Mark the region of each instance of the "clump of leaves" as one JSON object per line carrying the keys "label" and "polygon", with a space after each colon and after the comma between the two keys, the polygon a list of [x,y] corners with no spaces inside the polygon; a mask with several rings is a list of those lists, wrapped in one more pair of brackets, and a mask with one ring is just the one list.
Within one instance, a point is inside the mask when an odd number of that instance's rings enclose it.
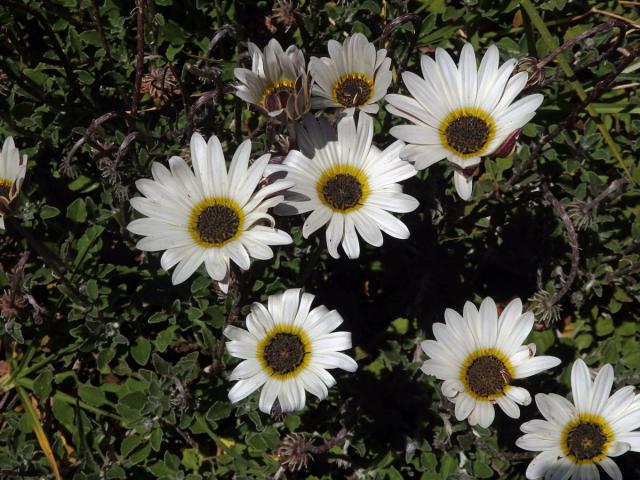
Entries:
{"label": "clump of leaves", "polygon": [[[539,351],[561,357],[565,368],[579,355],[595,366],[612,363],[619,383],[639,385],[640,354],[639,143],[638,52],[637,15],[622,3],[605,0],[585,3],[557,0],[405,1],[273,2],[141,0],[130,2],[4,0],[0,10],[0,138],[11,134],[30,161],[19,209],[0,238],[2,308],[0,378],[0,477],[13,479],[50,476],[56,463],[62,478],[320,478],[523,479],[530,455],[515,448],[519,423],[500,417],[488,431],[455,421],[451,405],[442,398],[434,380],[419,373],[419,343],[448,307],[460,310],[464,302],[489,295],[505,304],[513,297],[530,298],[543,328],[530,336]],[[469,40],[479,52],[496,42],[504,58],[514,57],[535,77],[528,88],[545,94],[544,106],[500,157],[485,160],[471,201],[463,204],[451,189],[446,168],[437,164],[406,183],[405,190],[420,200],[421,208],[402,218],[412,232],[409,241],[386,240],[382,248],[363,248],[359,261],[331,260],[318,237],[302,239],[300,218],[277,220],[293,235],[295,244],[235,279],[226,297],[202,274],[174,289],[155,255],[142,255],[125,228],[133,215],[127,201],[137,178],[148,177],[152,162],[186,154],[190,133],[217,134],[227,151],[233,151],[244,138],[251,138],[257,150],[283,158],[292,145],[286,125],[272,125],[233,96],[233,67],[247,64],[246,41],[262,46],[275,34],[283,45],[296,44],[309,56],[326,56],[326,43],[358,31],[389,51],[395,73],[390,92],[403,93],[401,72],[420,70],[419,55],[441,47],[457,52]],[[255,395],[237,405],[229,405],[227,374],[235,361],[225,354],[222,330],[226,324],[242,324],[248,304],[293,286],[318,294],[318,302],[339,310],[353,336],[359,372],[341,377],[325,402],[310,401],[303,412],[272,417],[259,412]],[[534,391],[567,393],[567,368],[537,378]],[[382,109],[376,117],[376,142],[383,147],[391,143],[389,129],[395,121]],[[617,460],[627,479],[640,476],[637,458],[630,454]],[[523,421],[536,415],[534,406],[523,409]]]}

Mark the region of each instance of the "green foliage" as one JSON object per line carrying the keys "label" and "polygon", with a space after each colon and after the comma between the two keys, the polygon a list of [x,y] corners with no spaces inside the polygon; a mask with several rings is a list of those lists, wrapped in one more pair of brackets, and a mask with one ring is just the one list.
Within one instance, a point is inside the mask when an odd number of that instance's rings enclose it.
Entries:
{"label": "green foliage", "polygon": [[[288,433],[304,433],[320,446],[347,426],[348,439],[315,456],[301,473],[281,472],[284,478],[422,479],[523,479],[529,457],[514,445],[521,422],[538,415],[534,405],[522,409],[522,420],[514,421],[499,413],[490,431],[454,421],[453,406],[440,393],[437,381],[420,373],[419,340],[431,337],[431,323],[442,320],[444,309],[489,295],[504,305],[511,297],[531,298],[537,291],[559,292],[570,274],[571,250],[563,223],[541,192],[545,181],[577,224],[580,256],[576,279],[560,302],[560,322],[531,336],[539,351],[562,357],[562,367],[521,383],[534,392],[568,393],[568,367],[580,355],[593,367],[613,363],[618,385],[640,383],[639,262],[640,206],[638,59],[629,65],[575,123],[563,124],[580,101],[580,88],[588,95],[612,72],[622,50],[638,50],[637,32],[622,36],[616,28],[607,29],[565,51],[564,60],[575,75],[570,80],[555,61],[547,65],[543,107],[520,135],[520,145],[510,156],[485,160],[470,203],[460,202],[451,186],[451,169],[438,163],[405,184],[405,190],[422,203],[418,211],[403,216],[412,236],[404,242],[386,236],[383,248],[363,246],[359,261],[330,259],[321,234],[304,241],[299,217],[277,219],[295,243],[279,249],[271,262],[256,262],[239,280],[239,291],[224,298],[203,271],[176,288],[154,254],[142,255],[125,227],[133,216],[127,200],[135,193],[135,179],[149,177],[151,163],[186,153],[191,131],[218,135],[229,153],[245,138],[252,137],[254,155],[268,150],[284,153],[274,134],[261,116],[235,101],[230,89],[235,65],[244,64],[247,39],[264,46],[271,36],[264,18],[272,14],[272,2],[147,0],[144,4],[144,71],[171,64],[182,90],[157,107],[145,92],[135,114],[136,13],[131,2],[116,0],[4,0],[0,6],[0,68],[8,76],[0,94],[0,138],[12,135],[30,162],[19,211],[0,238],[0,290],[10,290],[17,276],[19,309],[1,320],[2,354],[12,369],[14,383],[29,391],[64,479],[145,479],[268,478],[280,471],[275,450]],[[546,56],[554,47],[619,14],[638,24],[638,14],[614,1],[524,0],[540,17],[549,37],[517,0],[409,0],[324,2],[301,0],[291,29],[269,18],[282,45],[297,44],[309,56],[326,56],[326,41],[361,31],[376,43],[394,17],[416,12],[422,21],[401,23],[383,40],[396,69],[419,71],[419,54],[441,47],[456,51],[468,40],[481,52],[496,42],[503,57]],[[222,331],[229,318],[242,321],[250,303],[293,286],[318,294],[317,302],[339,310],[352,334],[359,370],[354,375],[335,371],[338,382],[324,402],[309,398],[305,411],[273,418],[258,412],[256,394],[236,406],[228,403],[229,373],[236,362],[224,353]],[[49,478],[51,470],[15,392],[6,385],[8,393],[0,394],[0,478]],[[376,118],[376,144],[389,145],[392,119],[382,107]],[[628,479],[640,477],[637,453],[616,459]],[[560,125],[562,130],[529,165],[537,141]],[[602,200],[596,200],[616,179],[629,180]],[[23,273],[12,271],[25,250],[31,251]],[[397,74],[390,91],[405,92]],[[513,186],[506,181],[525,166]]]}

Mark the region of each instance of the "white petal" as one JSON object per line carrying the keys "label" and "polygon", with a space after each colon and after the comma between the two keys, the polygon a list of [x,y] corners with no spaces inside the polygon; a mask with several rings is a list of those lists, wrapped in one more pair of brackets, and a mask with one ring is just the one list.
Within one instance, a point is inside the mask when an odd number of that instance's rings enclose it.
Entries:
{"label": "white petal", "polygon": [[237,380],[246,379],[254,376],[261,372],[262,368],[260,364],[257,359],[252,358],[243,361],[235,367],[229,376],[229,380]]}
{"label": "white petal", "polygon": [[546,419],[562,428],[575,417],[576,413],[575,408],[568,400],[555,394],[535,394],[535,401],[538,408],[541,413]]}
{"label": "white petal", "polygon": [[516,439],[516,445],[520,448],[531,451],[536,451],[551,450],[557,448],[558,444],[557,440],[548,439],[534,434],[526,434]]}
{"label": "white petal", "polygon": [[178,263],[173,272],[172,279],[173,285],[177,285],[188,279],[198,268],[203,262],[204,258],[204,254],[202,250],[198,248],[194,248],[190,256],[184,258]]}
{"label": "white petal", "polygon": [[578,412],[585,412],[589,410],[592,384],[589,371],[585,363],[580,358],[574,362],[571,374],[571,381],[573,396],[573,401]]}
{"label": "white petal", "polygon": [[313,233],[328,223],[331,219],[333,213],[328,207],[320,206],[309,215],[303,225],[303,235],[306,239]]}
{"label": "white petal", "polygon": [[350,217],[351,216],[344,216],[344,235],[342,243],[343,248],[348,258],[353,259],[358,259],[360,252],[360,248],[358,238],[356,232],[354,223]]}
{"label": "white petal", "polygon": [[619,442],[628,444],[630,446],[630,450],[634,452],[640,452],[640,432],[636,431],[637,432],[627,432],[616,435],[616,438]]}
{"label": "white petal", "polygon": [[350,349],[352,345],[351,334],[350,332],[339,331],[341,332],[334,332],[323,335],[313,340],[312,340],[313,352],[335,352]]}
{"label": "white petal", "polygon": [[602,367],[595,378],[591,392],[590,407],[590,413],[599,414],[603,411],[610,394],[614,379],[614,374],[612,366],[608,364]]}
{"label": "white petal", "polygon": [[357,370],[358,367],[356,362],[350,357],[340,352],[322,352],[324,353],[313,354],[312,363],[319,367],[326,368],[339,368],[349,372],[353,372]]}
{"label": "white petal", "polygon": [[526,473],[526,479],[541,479],[548,471],[554,467],[557,462],[560,452],[555,450],[551,450],[549,451],[544,451],[536,456],[531,462],[527,468]]}
{"label": "white petal", "polygon": [[272,379],[267,380],[262,389],[259,400],[259,409],[263,412],[268,414],[271,412],[273,404],[280,391],[281,383],[282,382]]}
{"label": "white petal", "polygon": [[516,374],[516,378],[525,378],[555,367],[561,363],[560,358],[549,356],[540,356],[531,358],[517,365],[514,364]]}
{"label": "white petal", "polygon": [[386,211],[372,206],[366,206],[361,209],[362,214],[367,216],[377,223],[378,226],[382,231],[395,238],[404,239],[409,238],[410,234],[409,230],[404,223],[397,218]]}
{"label": "white petal", "polygon": [[474,410],[477,420],[477,424],[484,428],[488,428],[492,424],[495,417],[495,411],[494,407],[491,403],[487,402],[476,402],[476,406]]}
{"label": "white petal", "polygon": [[614,480],[623,480],[623,476],[621,471],[615,462],[609,458],[605,458],[598,463],[608,475]]}
{"label": "white petal", "polygon": [[510,385],[506,392],[507,397],[517,403],[521,405],[529,405],[531,402],[531,395],[527,390],[523,388]]}
{"label": "white petal", "polygon": [[239,380],[231,389],[228,394],[229,399],[233,404],[245,398],[263,385],[267,381],[267,377],[262,371],[260,373],[250,378],[243,380]]}
{"label": "white petal", "polygon": [[455,408],[455,416],[458,421],[462,421],[466,419],[474,408],[477,408],[476,404],[477,404],[476,400],[471,397],[467,394],[463,393],[456,399]]}
{"label": "white petal", "polygon": [[467,177],[461,173],[456,170],[454,173],[454,183],[456,191],[461,199],[466,201],[471,198],[473,182],[472,177]]}
{"label": "white petal", "polygon": [[329,225],[326,231],[326,236],[327,248],[330,254],[334,258],[339,258],[338,247],[344,235],[344,218],[342,214],[334,214],[331,218]]}

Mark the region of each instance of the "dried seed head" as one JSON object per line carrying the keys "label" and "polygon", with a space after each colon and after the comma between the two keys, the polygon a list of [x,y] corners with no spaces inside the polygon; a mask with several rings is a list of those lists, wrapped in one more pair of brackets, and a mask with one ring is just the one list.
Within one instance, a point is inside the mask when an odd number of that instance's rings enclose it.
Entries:
{"label": "dried seed head", "polygon": [[544,74],[544,67],[539,65],[541,64],[537,58],[531,56],[527,56],[520,59],[516,67],[513,72],[513,75],[522,72],[528,73],[528,80],[524,89],[528,89],[536,86],[540,86],[543,82],[545,77]]}
{"label": "dried seed head", "polygon": [[535,330],[546,330],[560,319],[561,307],[554,303],[553,294],[544,290],[540,290],[533,295],[529,300],[529,310],[533,312],[536,318],[534,326]]}
{"label": "dried seed head", "polygon": [[149,73],[144,75],[142,81],[142,91],[149,94],[153,101],[155,106],[158,107],[167,102],[172,97],[181,93],[177,80],[172,70],[169,65],[159,68],[152,64]]}
{"label": "dried seed head", "polygon": [[567,212],[574,225],[577,230],[585,230],[589,228],[593,225],[595,218],[595,209],[589,208],[586,202],[580,201],[574,201],[567,206]]}
{"label": "dried seed head", "polygon": [[17,293],[14,294],[10,291],[5,290],[0,298],[0,316],[5,319],[8,320],[21,317],[22,313],[27,305],[27,302],[21,294]]}
{"label": "dried seed head", "polygon": [[309,461],[313,459],[312,455],[308,452],[309,441],[305,438],[304,434],[294,433],[286,436],[281,443],[276,452],[283,467],[293,472],[302,470],[307,468]]}
{"label": "dried seed head", "polygon": [[268,30],[272,33],[274,33],[278,30],[277,25],[284,27],[284,31],[288,32],[292,26],[294,26],[300,14],[296,7],[295,3],[291,0],[277,0],[272,10],[272,15],[265,17],[265,24]]}

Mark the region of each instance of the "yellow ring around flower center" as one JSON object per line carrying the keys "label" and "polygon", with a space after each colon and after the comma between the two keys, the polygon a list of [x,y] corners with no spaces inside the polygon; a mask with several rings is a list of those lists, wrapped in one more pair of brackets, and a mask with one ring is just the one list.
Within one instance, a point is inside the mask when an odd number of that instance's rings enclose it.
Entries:
{"label": "yellow ring around flower center", "polygon": [[273,83],[263,90],[259,102],[260,105],[264,107],[265,106],[265,102],[268,96],[276,93],[285,92],[293,92],[295,85],[295,81],[284,79]]}
{"label": "yellow ring around flower center", "polygon": [[372,79],[363,73],[353,72],[341,76],[334,82],[332,90],[332,96],[335,102],[346,108],[361,106],[367,104],[374,94],[374,83]]}
{"label": "yellow ring around flower center", "polygon": [[480,401],[492,401],[504,396],[507,391],[512,380],[515,376],[515,371],[508,357],[500,350],[493,348],[482,348],[474,351],[466,357],[459,370],[459,379],[470,396]]}
{"label": "yellow ring around flower center", "polygon": [[241,207],[232,199],[225,197],[209,197],[200,201],[193,206],[189,215],[188,230],[195,243],[204,248],[220,247],[238,238],[243,230],[245,214]]}
{"label": "yellow ring around flower center", "polygon": [[441,122],[439,128],[439,136],[441,144],[448,150],[463,159],[480,156],[486,152],[488,147],[495,136],[496,130],[495,120],[485,111],[479,108],[473,107],[463,107],[454,110],[447,114]]}
{"label": "yellow ring around flower center", "polygon": [[319,198],[322,203],[333,211],[341,213],[346,213],[360,209],[364,204],[371,191],[366,173],[360,168],[350,165],[341,164],[332,166],[324,171],[316,183],[316,190]]}
{"label": "yellow ring around flower center", "polygon": [[[264,372],[272,378],[283,381],[294,378],[307,368],[312,356],[312,346],[310,338],[306,332],[300,327],[289,324],[276,324],[257,345],[256,354],[258,360]],[[281,347],[279,351],[273,352],[269,352],[269,348],[277,337],[289,336],[294,338],[299,344],[302,351],[297,351],[297,347],[293,349],[292,355],[297,355],[302,353],[301,358],[293,359],[281,358],[280,361],[285,362],[289,360],[293,361],[292,368],[286,373],[278,373],[269,363],[274,363],[274,359],[268,358],[270,353],[273,355],[284,355],[289,353]]]}
{"label": "yellow ring around flower center", "polygon": [[[595,464],[605,459],[608,451],[615,438],[613,430],[609,424],[602,416],[589,413],[580,413],[578,416],[565,425],[562,431],[560,444],[563,453],[569,460],[578,465],[587,464]],[[588,456],[588,458],[578,458],[577,453]],[[578,453],[576,450],[582,450]]]}

